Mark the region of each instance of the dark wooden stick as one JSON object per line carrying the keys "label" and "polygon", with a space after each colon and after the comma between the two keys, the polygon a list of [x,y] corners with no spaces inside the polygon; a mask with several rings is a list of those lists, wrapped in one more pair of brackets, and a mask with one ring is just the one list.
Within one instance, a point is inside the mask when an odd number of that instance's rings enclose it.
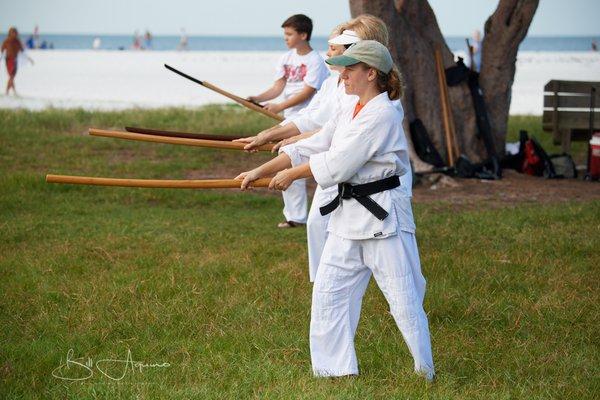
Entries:
{"label": "dark wooden stick", "polygon": [[234,101],[241,105],[245,106],[245,107],[263,114],[276,120],[281,122],[285,119],[281,116],[263,108],[259,103],[252,102],[247,99],[237,96],[218,87],[208,82],[199,80],[176,69],[172,67],[167,64],[164,64],[165,67],[175,73],[183,77],[201,85],[222,95],[229,98]]}
{"label": "dark wooden stick", "polygon": [[193,133],[174,131],[170,131],[150,129],[146,128],[134,127],[125,127],[125,130],[129,132],[158,136],[174,137],[196,139],[212,140],[221,141],[229,141],[246,137],[247,136],[231,135],[204,134],[202,133]]}
{"label": "dark wooden stick", "polygon": [[[91,128],[89,128],[88,133],[92,136],[106,137],[130,140],[139,141],[159,143],[174,144],[201,147],[240,150],[244,150],[245,143],[226,141],[220,141],[200,139],[194,139],[174,137],[167,137],[155,135],[149,135],[138,133],[106,130]],[[256,148],[256,150],[263,151],[271,151],[274,146],[273,144],[265,144]]]}

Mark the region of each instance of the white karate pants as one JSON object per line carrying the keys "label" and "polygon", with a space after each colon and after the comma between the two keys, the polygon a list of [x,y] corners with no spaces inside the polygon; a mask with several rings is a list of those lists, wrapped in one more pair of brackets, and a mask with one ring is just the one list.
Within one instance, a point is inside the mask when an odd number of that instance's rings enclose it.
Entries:
{"label": "white karate pants", "polygon": [[337,185],[324,190],[318,184],[317,186],[308,215],[307,226],[307,242],[308,252],[309,274],[310,282],[314,282],[325,243],[328,235],[327,228],[330,215],[321,216],[320,207],[334,199],[338,192]]}
{"label": "white karate pants", "polygon": [[284,204],[283,213],[286,221],[292,221],[298,223],[306,223],[307,219],[307,198],[306,179],[300,179],[295,181],[282,193]]}
{"label": "white karate pants", "polygon": [[[307,241],[308,253],[309,275],[310,283],[315,281],[318,268],[325,243],[328,235],[327,228],[330,215],[322,216],[320,212],[320,207],[328,203],[334,199],[338,193],[338,189],[337,185],[324,189],[317,185],[308,215],[307,224]],[[412,188],[412,174],[405,174],[400,178],[403,186]],[[412,194],[410,190],[408,197]]]}
{"label": "white karate pants", "polygon": [[429,379],[433,378],[434,371],[427,317],[422,306],[426,283],[421,271],[416,240],[414,233],[400,231],[398,235],[380,239],[352,240],[339,237],[329,232],[313,288],[310,333],[310,347],[313,371],[316,376],[340,376],[358,374],[358,364],[354,347],[354,337],[360,314],[362,298],[372,273],[389,304],[391,313],[400,330],[414,360],[414,369]]}

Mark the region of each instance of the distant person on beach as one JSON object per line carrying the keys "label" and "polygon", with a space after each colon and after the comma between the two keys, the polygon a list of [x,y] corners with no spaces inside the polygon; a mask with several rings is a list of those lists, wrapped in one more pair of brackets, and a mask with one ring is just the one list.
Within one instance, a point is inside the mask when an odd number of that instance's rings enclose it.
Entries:
{"label": "distant person on beach", "polygon": [[596,40],[593,40],[591,44],[592,51],[598,51],[598,48]]}
{"label": "distant person on beach", "polygon": [[35,47],[33,35],[30,35],[26,41],[26,47],[29,49],[34,49]]}
{"label": "distant person on beach", "polygon": [[146,30],[145,34],[144,35],[144,48],[148,50],[151,50],[153,46],[152,47],[152,42],[153,38],[149,30]]}
{"label": "distant person on beach", "polygon": [[[278,113],[283,111],[286,119],[292,118],[304,108],[329,75],[329,71],[322,57],[310,47],[310,40],[313,26],[310,18],[302,14],[297,14],[288,18],[281,26],[284,30],[284,39],[287,46],[290,50],[281,57],[276,68],[275,80],[272,86],[264,92],[256,96],[250,96],[249,100],[257,103],[272,100],[283,94],[283,101],[279,103],[267,103],[264,107],[271,112]],[[277,225],[281,228],[287,228],[305,224],[307,220],[307,206],[306,179],[301,179],[293,183],[287,190],[283,192],[285,221]]]}
{"label": "distant person on beach", "polygon": [[33,34],[33,41],[34,45],[33,48],[36,49],[40,48],[40,42],[39,27],[36,23]]}
{"label": "distant person on beach", "polygon": [[102,42],[100,38],[98,37],[96,37],[93,41],[92,45],[92,49],[95,50],[99,50],[101,48]]}
{"label": "distant person on beach", "polygon": [[186,50],[188,50],[188,38],[186,32],[184,28],[181,28],[181,34],[180,41],[177,47],[177,50],[181,51]]}
{"label": "distant person on beach", "polygon": [[[14,82],[17,71],[17,60],[20,53],[25,51],[19,38],[17,29],[15,27],[11,27],[8,32],[8,35],[2,44],[1,51],[1,57],[5,57],[6,61],[6,66],[9,77],[6,88],[6,94],[8,95],[11,87],[16,97],[17,94]],[[28,57],[29,61],[33,64],[33,60]]]}
{"label": "distant person on beach", "polygon": [[479,72],[481,68],[481,44],[482,46],[481,38],[481,34],[479,30],[474,30],[472,37],[472,41],[469,42],[469,47],[468,52],[469,51],[468,63],[469,68],[475,71]]}
{"label": "distant person on beach", "polygon": [[135,50],[141,50],[142,46],[141,45],[141,39],[139,34],[137,30],[134,32],[134,36],[132,45],[132,49]]}

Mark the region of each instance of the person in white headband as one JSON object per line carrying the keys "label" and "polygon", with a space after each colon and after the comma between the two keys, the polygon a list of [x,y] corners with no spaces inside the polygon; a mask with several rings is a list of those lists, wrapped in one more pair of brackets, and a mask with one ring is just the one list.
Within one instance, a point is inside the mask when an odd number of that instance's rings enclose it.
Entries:
{"label": "person in white headband", "polygon": [[361,40],[358,36],[356,32],[352,30],[344,30],[341,34],[329,40],[328,39],[328,43],[334,45],[350,45],[355,43]]}

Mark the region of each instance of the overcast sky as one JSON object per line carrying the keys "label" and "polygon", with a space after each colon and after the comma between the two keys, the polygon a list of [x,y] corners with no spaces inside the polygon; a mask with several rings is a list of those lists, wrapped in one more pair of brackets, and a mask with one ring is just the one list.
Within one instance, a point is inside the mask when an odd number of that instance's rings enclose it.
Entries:
{"label": "overcast sky", "polygon": [[[22,32],[31,32],[35,23],[39,24],[41,33],[129,34],[136,30],[150,29],[154,34],[178,34],[182,26],[192,35],[231,35],[268,36],[279,35],[281,22],[291,14],[303,13],[313,18],[315,35],[326,36],[334,26],[350,17],[348,0],[305,0],[301,2],[288,0],[259,0],[255,1],[241,0],[170,0],[162,1],[114,0],[0,0],[0,30],[4,33],[13,24]],[[581,35],[600,36],[600,0],[540,0],[540,5],[529,32],[530,35]],[[497,0],[430,0],[444,35],[469,35],[475,27],[482,29],[483,23],[497,5]]]}

